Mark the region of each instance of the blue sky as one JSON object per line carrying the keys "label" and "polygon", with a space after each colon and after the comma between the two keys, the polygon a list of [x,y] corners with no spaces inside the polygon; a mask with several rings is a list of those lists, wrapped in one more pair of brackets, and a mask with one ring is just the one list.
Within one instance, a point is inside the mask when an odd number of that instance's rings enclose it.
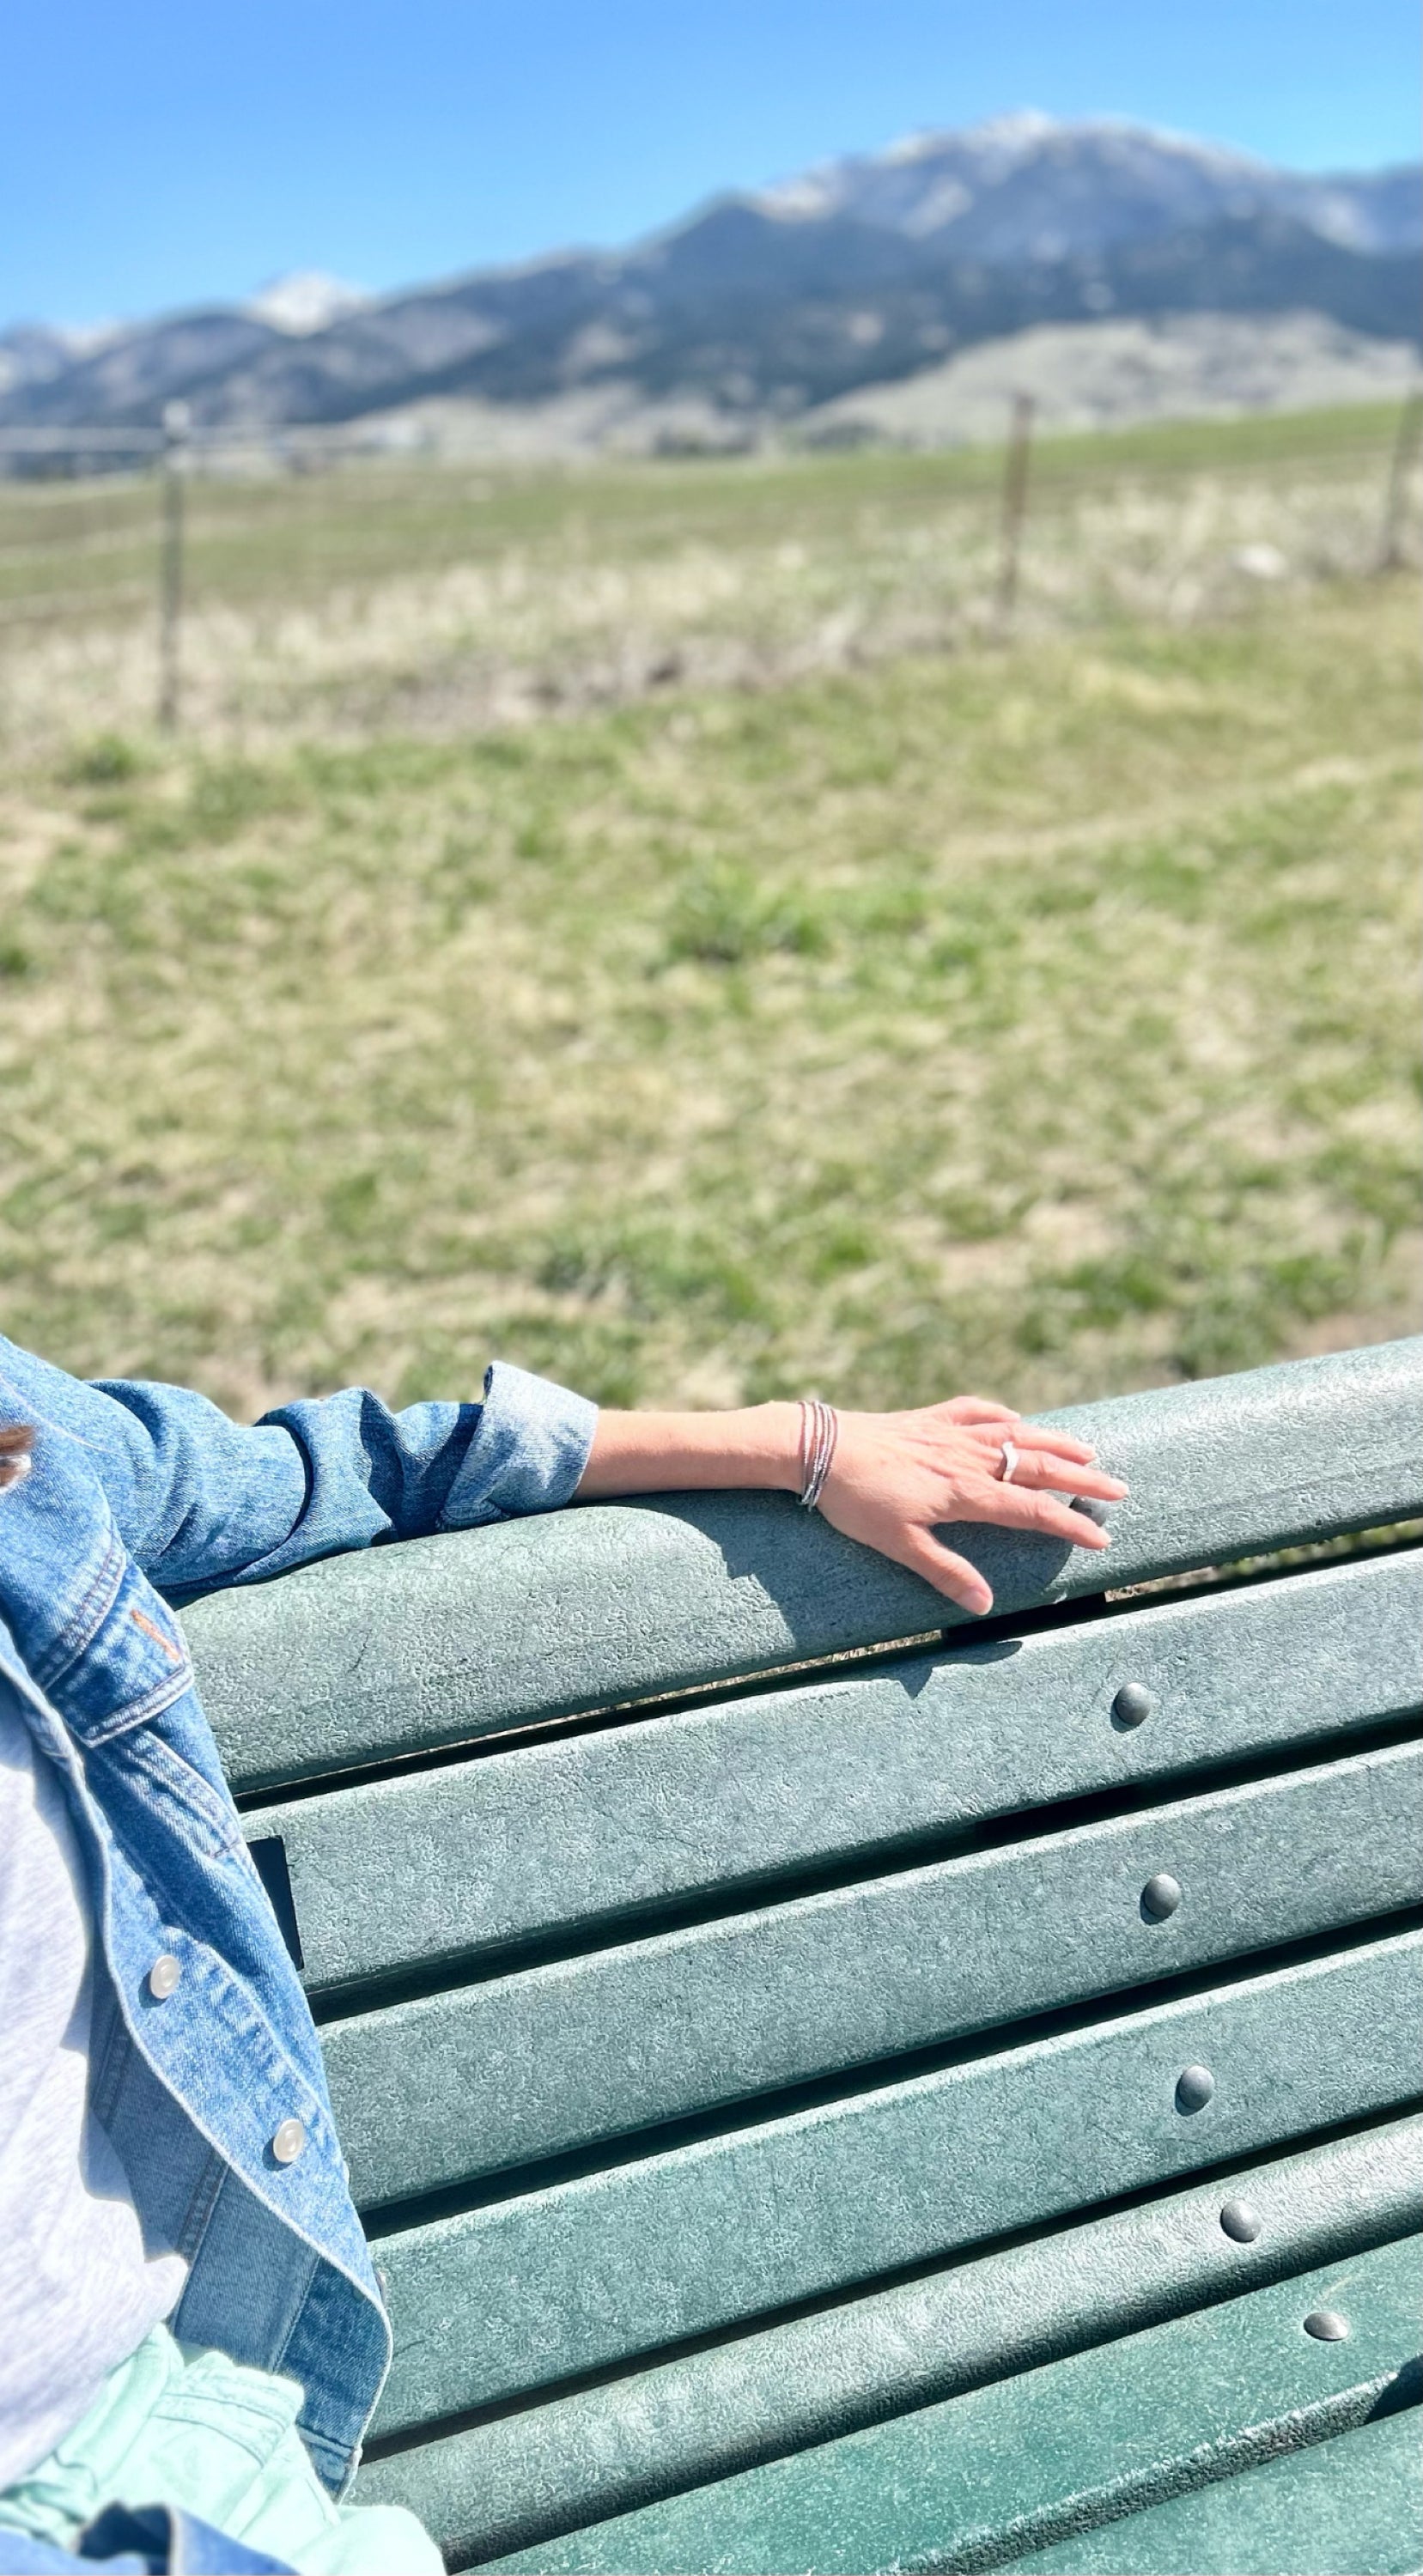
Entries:
{"label": "blue sky", "polygon": [[243,295],[288,268],[319,266],[376,289],[579,241],[625,241],[723,186],[756,184],[845,149],[875,148],[914,126],[959,124],[1028,104],[1062,115],[1118,113],[1205,134],[1300,168],[1365,167],[1416,156],[1418,49],[1412,0],[1021,0],[1011,9],[947,0],[471,0],[62,0],[25,0],[9,17],[0,76],[0,322],[26,316],[78,321]]}

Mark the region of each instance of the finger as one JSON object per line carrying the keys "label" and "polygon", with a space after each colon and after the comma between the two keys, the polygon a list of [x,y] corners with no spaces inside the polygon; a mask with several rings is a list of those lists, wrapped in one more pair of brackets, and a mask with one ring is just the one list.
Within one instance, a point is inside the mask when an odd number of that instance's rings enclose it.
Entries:
{"label": "finger", "polygon": [[[1093,1462],[1097,1453],[1092,1444],[1054,1430],[1044,1430],[1030,1424],[1023,1424],[1012,1432],[1012,1439],[1020,1453],[1031,1450],[1083,1463]],[[969,1435],[980,1443],[987,1441],[992,1448],[1000,1445],[990,1429],[973,1427]]]}
{"label": "finger", "polygon": [[1090,1518],[1058,1500],[1053,1493],[1028,1491],[1020,1487],[987,1480],[958,1502],[957,1517],[989,1521],[995,1524],[1063,1538],[1070,1544],[1101,1550],[1110,1544],[1109,1535]]}
{"label": "finger", "polygon": [[1021,1418],[1015,1410],[994,1400],[973,1396],[966,1396],[953,1399],[934,1409],[956,1424],[963,1426],[998,1423],[1017,1423]]}
{"label": "finger", "polygon": [[900,1560],[936,1590],[972,1615],[982,1616],[992,1608],[993,1594],[986,1580],[967,1559],[940,1544],[927,1530],[910,1532]]}
{"label": "finger", "polygon": [[1076,1493],[1107,1501],[1118,1501],[1127,1497],[1128,1489],[1122,1480],[1094,1465],[1078,1464],[1052,1453],[1020,1450],[1010,1483],[1020,1489]]}
{"label": "finger", "polygon": [[984,1472],[997,1481],[1029,1490],[1055,1490],[1110,1502],[1126,1500],[1130,1489],[1124,1480],[1096,1463],[1092,1451],[1070,1456],[1055,1448],[1033,1448],[1015,1439],[1010,1457],[1007,1442],[992,1442],[985,1453],[980,1446]]}
{"label": "finger", "polygon": [[1096,1459],[1097,1451],[1092,1443],[1052,1428],[1044,1428],[1028,1424],[1015,1436],[1019,1449],[1032,1449],[1077,1460],[1085,1463]]}

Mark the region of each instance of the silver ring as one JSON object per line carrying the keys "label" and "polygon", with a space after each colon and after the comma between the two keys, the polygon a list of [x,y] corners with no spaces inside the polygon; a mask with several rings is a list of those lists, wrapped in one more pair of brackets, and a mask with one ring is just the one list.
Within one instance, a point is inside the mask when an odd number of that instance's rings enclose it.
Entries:
{"label": "silver ring", "polygon": [[1011,1440],[1005,1438],[1001,1444],[1002,1462],[1000,1480],[1005,1483],[1012,1483],[1020,1458],[1020,1452]]}

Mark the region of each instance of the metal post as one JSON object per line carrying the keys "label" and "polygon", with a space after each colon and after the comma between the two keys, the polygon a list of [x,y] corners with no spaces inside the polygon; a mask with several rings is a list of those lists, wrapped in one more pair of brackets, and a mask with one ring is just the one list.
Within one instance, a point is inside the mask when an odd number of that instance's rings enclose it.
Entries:
{"label": "metal post", "polygon": [[179,716],[181,619],[183,602],[184,486],[187,447],[191,418],[188,404],[174,401],[165,406],[163,417],[164,445],[161,481],[160,615],[158,724],[163,731],[176,731]]}
{"label": "metal post", "polygon": [[1021,392],[1014,397],[1011,428],[1005,462],[1002,510],[998,605],[999,624],[1006,628],[1011,621],[1017,599],[1020,547],[1026,508],[1032,428],[1035,409],[1034,398]]}
{"label": "metal post", "polygon": [[1423,435],[1423,391],[1414,390],[1406,397],[1400,414],[1392,453],[1376,569],[1380,574],[1402,569],[1404,561],[1402,538],[1407,509],[1409,481]]}

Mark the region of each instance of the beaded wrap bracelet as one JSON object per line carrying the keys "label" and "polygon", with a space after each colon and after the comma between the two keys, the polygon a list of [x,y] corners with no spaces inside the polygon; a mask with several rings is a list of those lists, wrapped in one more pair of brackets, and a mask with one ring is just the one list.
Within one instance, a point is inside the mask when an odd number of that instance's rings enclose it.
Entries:
{"label": "beaded wrap bracelet", "polygon": [[838,1416],[833,1408],[818,1398],[801,1399],[800,1461],[802,1481],[799,1503],[804,1509],[813,1510],[818,1506],[834,1458],[838,1436]]}

